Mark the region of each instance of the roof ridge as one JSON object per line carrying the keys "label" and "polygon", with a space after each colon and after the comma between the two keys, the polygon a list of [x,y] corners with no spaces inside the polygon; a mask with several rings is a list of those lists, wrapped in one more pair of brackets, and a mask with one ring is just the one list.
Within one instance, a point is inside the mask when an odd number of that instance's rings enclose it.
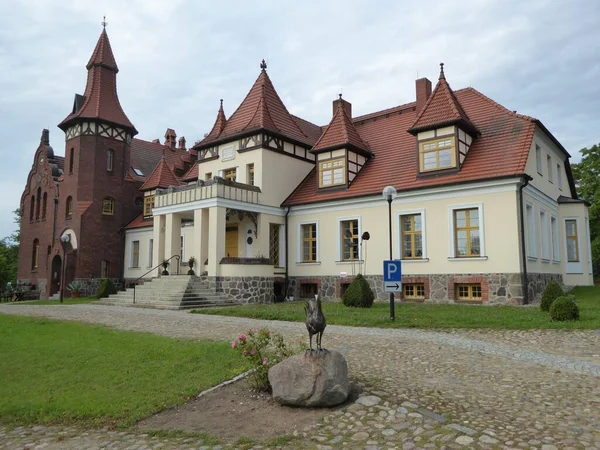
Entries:
{"label": "roof ridge", "polygon": [[388,114],[396,113],[397,111],[413,109],[416,105],[416,102],[411,102],[392,107],[370,113],[364,114],[363,115],[354,117],[351,119],[353,123],[365,120],[369,120],[373,118]]}
{"label": "roof ridge", "polygon": [[466,91],[471,91],[489,103],[506,112],[513,116],[529,121],[534,122],[538,120],[537,118],[530,116],[518,113],[516,111],[512,111],[497,102],[489,97],[482,93],[478,90],[472,87],[467,87],[461,89],[455,92]]}
{"label": "roof ridge", "polygon": [[271,90],[275,95],[280,104],[283,108],[285,112],[290,117],[291,121],[295,127],[301,134],[303,136],[308,139],[310,139],[308,135],[307,136],[297,123],[293,120],[292,115],[289,111],[276,90],[265,69],[264,71],[264,75],[265,73],[266,80],[271,87],[272,89]]}

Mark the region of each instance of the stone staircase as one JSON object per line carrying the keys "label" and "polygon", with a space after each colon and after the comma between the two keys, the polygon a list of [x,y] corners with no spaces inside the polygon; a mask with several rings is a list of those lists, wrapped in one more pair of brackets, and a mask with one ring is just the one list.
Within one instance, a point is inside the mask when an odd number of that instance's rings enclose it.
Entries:
{"label": "stone staircase", "polygon": [[135,305],[134,301],[134,288],[129,288],[98,302],[100,304],[177,310],[240,305],[240,303],[229,299],[210,289],[207,281],[195,276],[183,275],[158,276],[135,287]]}

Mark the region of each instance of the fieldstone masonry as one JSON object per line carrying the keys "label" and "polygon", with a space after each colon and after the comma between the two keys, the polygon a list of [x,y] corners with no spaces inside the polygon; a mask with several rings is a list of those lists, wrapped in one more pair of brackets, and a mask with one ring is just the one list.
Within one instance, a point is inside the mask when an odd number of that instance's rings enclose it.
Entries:
{"label": "fieldstone masonry", "polygon": [[[523,305],[523,288],[522,275],[518,273],[492,273],[490,274],[422,274],[404,277],[405,282],[425,284],[425,302],[442,304],[455,303],[454,294],[454,286],[458,283],[477,283],[482,285],[482,304]],[[342,297],[345,284],[349,284],[353,281],[354,277],[321,276],[323,277],[291,277],[289,281],[288,294],[299,300],[303,300],[301,285],[305,283],[316,284],[320,297],[326,301],[339,301]],[[541,295],[551,279],[562,285],[562,274],[550,274],[528,273],[529,303],[539,303]],[[383,277],[378,275],[366,275],[365,278],[375,294],[376,301],[385,301],[389,300],[389,295],[383,291]]]}
{"label": "fieldstone masonry", "polygon": [[256,303],[274,303],[274,284],[275,278],[271,277],[260,277],[256,276],[246,277],[211,277],[203,276],[198,278],[207,283],[209,289],[222,294],[230,299],[238,302],[251,304]]}

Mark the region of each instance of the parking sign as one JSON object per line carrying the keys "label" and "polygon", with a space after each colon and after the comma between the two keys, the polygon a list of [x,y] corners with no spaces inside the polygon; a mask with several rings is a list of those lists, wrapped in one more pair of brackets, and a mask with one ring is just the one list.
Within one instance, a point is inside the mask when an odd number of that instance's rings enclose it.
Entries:
{"label": "parking sign", "polygon": [[401,261],[389,260],[384,260],[383,265],[383,270],[384,292],[389,293],[398,293],[402,292],[402,286]]}

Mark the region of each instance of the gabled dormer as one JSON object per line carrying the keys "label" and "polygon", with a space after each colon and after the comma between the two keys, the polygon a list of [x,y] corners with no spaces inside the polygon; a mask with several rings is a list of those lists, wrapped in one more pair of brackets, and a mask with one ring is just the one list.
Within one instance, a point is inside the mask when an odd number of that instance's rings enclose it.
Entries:
{"label": "gabled dormer", "polygon": [[[428,80],[417,80],[417,119],[408,131],[416,137],[417,145],[419,174],[424,174],[458,171],[464,162],[473,141],[480,133],[468,117],[446,80],[442,63],[438,82],[433,92],[427,99],[425,104],[421,107],[419,100],[419,94],[423,94],[419,89],[419,82],[428,82]],[[427,95],[427,89],[420,89]]]}
{"label": "gabled dormer", "polygon": [[352,113],[351,104],[343,99],[340,93],[338,100],[333,101],[333,118],[311,150],[311,153],[315,154],[317,159],[318,185],[320,189],[335,187],[346,187],[350,185],[367,160],[373,156],[368,146],[362,139],[351,121]]}
{"label": "gabled dormer", "polygon": [[169,165],[164,155],[151,174],[140,188],[140,191],[144,192],[144,201],[143,216],[148,217],[152,216],[152,209],[154,206],[154,201],[156,190],[160,188],[165,189],[174,186],[178,186],[181,184],[175,175],[172,169]]}

